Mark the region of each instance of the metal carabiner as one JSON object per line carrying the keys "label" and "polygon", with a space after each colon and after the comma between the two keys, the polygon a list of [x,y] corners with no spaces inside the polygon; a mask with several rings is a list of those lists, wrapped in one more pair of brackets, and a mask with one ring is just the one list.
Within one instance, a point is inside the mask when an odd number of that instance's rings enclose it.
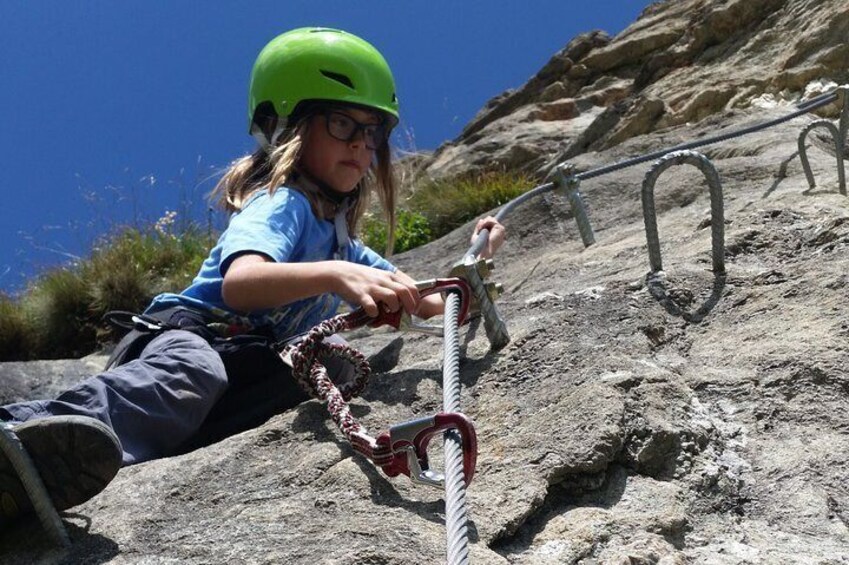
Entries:
{"label": "metal carabiner", "polygon": [[444,475],[429,469],[427,448],[432,437],[438,433],[454,429],[460,434],[463,452],[463,466],[466,485],[470,484],[475,472],[477,453],[477,440],[473,422],[462,413],[440,413],[433,416],[421,418],[392,426],[389,431],[381,434],[376,440],[378,445],[388,447],[393,456],[391,461],[381,466],[388,476],[393,477],[403,473],[415,483],[438,487],[444,486]]}
{"label": "metal carabiner", "polygon": [[458,325],[462,325],[467,320],[472,298],[472,291],[470,285],[465,279],[458,277],[450,278],[438,278],[421,281],[415,283],[422,297],[438,293],[442,293],[452,291],[456,291],[460,293],[461,299],[460,311],[458,315]]}
{"label": "metal carabiner", "polygon": [[443,337],[444,333],[444,328],[440,326],[426,324],[421,322],[420,319],[405,314],[401,316],[399,327],[399,331],[412,331],[438,337]]}
{"label": "metal carabiner", "polygon": [[[458,325],[462,324],[468,317],[471,306],[472,297],[471,288],[466,280],[459,278],[453,278],[433,279],[416,282],[416,286],[422,296],[456,290],[461,293],[461,311],[458,316]],[[397,330],[402,331],[412,331],[440,337],[444,336],[444,327],[422,323],[418,318],[402,313]]]}
{"label": "metal carabiner", "polygon": [[[363,309],[358,309],[347,316],[351,328],[366,325],[377,328],[386,324],[400,331],[411,330],[441,336],[442,328],[418,323],[403,309],[393,312],[386,311],[382,305],[378,305],[379,313],[374,317],[369,316]],[[468,282],[460,278],[437,278],[415,283],[421,297],[433,294],[451,291],[458,291],[461,295],[461,307],[458,316],[458,325],[462,325],[467,319],[470,306],[472,293]]]}

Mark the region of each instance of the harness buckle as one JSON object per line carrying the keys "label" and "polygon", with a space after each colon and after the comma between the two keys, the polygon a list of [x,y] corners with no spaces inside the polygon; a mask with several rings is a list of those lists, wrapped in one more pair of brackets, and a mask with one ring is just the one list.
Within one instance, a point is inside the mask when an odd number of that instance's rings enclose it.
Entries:
{"label": "harness buckle", "polygon": [[392,460],[380,466],[388,476],[393,477],[403,473],[408,476],[414,483],[440,487],[444,486],[444,475],[429,468],[427,448],[433,436],[440,432],[455,431],[460,435],[463,452],[463,467],[466,485],[470,484],[475,472],[477,453],[477,440],[473,422],[462,413],[439,413],[433,416],[420,418],[392,426],[389,431],[381,434],[376,438],[376,443],[389,449],[392,455]]}
{"label": "harness buckle", "polygon": [[103,319],[114,326],[129,330],[134,330],[146,333],[156,333],[171,327],[165,322],[149,315],[135,313],[126,311],[114,310],[106,313],[103,317]]}

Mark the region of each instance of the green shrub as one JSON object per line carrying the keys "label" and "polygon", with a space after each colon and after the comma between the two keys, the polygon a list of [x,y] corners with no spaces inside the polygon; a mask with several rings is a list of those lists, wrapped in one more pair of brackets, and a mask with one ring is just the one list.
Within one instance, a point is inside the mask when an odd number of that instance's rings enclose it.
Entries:
{"label": "green shrub", "polygon": [[440,237],[488,211],[510,201],[533,187],[532,180],[525,175],[498,171],[464,176],[457,178],[428,182],[413,193],[407,203],[410,209],[421,212],[427,219],[434,239]]}
{"label": "green shrub", "polygon": [[17,303],[5,295],[0,294],[0,360],[15,361],[28,359],[29,352],[35,351],[35,331],[33,322],[26,314],[25,310]]}
{"label": "green shrub", "polygon": [[91,353],[104,341],[118,337],[102,319],[109,310],[142,311],[158,293],[178,292],[187,286],[198,271],[212,243],[209,237],[193,226],[178,235],[165,230],[158,224],[146,230],[126,228],[96,244],[90,257],[75,264],[50,270],[39,276],[16,302],[4,297],[0,302],[0,360],[77,357]]}
{"label": "green shrub", "polygon": [[[402,209],[398,211],[396,218],[396,234],[393,253],[401,253],[422,245],[432,240],[431,232],[427,218],[420,213]],[[366,216],[363,223],[362,238],[365,244],[381,253],[386,250],[387,240],[387,225],[380,219],[370,216]]]}
{"label": "green shrub", "polygon": [[[469,221],[519,196],[534,186],[531,178],[523,174],[494,171],[429,182],[414,190],[397,216],[396,240],[393,252],[398,253],[420,246],[442,236]],[[386,250],[387,227],[381,220],[372,215],[366,215],[362,225],[362,239],[370,247],[382,253]]]}
{"label": "green shrub", "polygon": [[433,239],[428,221],[426,217],[420,213],[404,210],[400,210],[397,216],[397,223],[394,253],[400,253],[418,247],[425,244]]}
{"label": "green shrub", "polygon": [[51,270],[41,275],[28,291],[23,300],[23,308],[31,314],[36,334],[35,344],[38,358],[48,359],[81,356],[95,349],[96,328],[92,321],[88,306],[87,287],[78,267],[71,266]]}
{"label": "green shrub", "polygon": [[186,287],[197,273],[212,243],[209,239],[193,226],[179,236],[161,233],[155,230],[140,231],[135,229],[126,229],[95,248],[90,259],[81,267],[88,282],[92,307],[98,311],[105,312],[115,309],[139,310],[145,308],[153,297],[162,292],[177,292]]}

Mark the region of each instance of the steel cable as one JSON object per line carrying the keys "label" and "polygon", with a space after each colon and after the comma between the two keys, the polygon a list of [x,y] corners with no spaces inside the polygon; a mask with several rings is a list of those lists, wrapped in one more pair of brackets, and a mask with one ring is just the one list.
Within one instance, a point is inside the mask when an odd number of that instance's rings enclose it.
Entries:
{"label": "steel cable", "polygon": [[[450,430],[444,434],[445,509],[447,536],[447,563],[450,565],[469,564],[468,529],[468,516],[465,497],[466,486],[463,468],[464,459],[461,440],[456,431]],[[459,345],[459,334],[457,320],[460,309],[460,297],[452,291],[445,298],[443,358],[443,411],[447,413],[460,412]]]}
{"label": "steel cable", "polygon": [[[838,99],[838,92],[832,91],[797,105],[797,110],[791,113],[772,120],[723,134],[679,145],[576,174],[575,178],[582,180],[587,180],[650,161],[658,159],[671,152],[693,149],[738,137],[766,129],[808,113],[813,110],[831,103]],[[541,194],[554,190],[558,186],[553,181],[536,187],[507,203],[499,210],[495,217],[500,223],[518,205]],[[465,255],[477,256],[487,243],[489,234],[488,230],[482,230]]]}
{"label": "steel cable", "polygon": [[834,102],[838,97],[838,93],[834,92],[817,98],[797,106],[799,110],[772,120],[697,141],[681,144],[668,149],[664,149],[607,166],[599,168],[576,175],[579,179],[584,180],[597,177],[602,175],[663,157],[667,153],[697,148],[742,136],[769,128],[808,113],[812,110]]}
{"label": "steel cable", "polygon": [[[465,502],[465,487],[462,464],[462,448],[456,433],[446,431],[444,448],[445,452],[446,521],[448,531],[448,564],[468,563],[467,514]],[[796,105],[797,110],[781,117],[723,134],[679,145],[576,174],[573,179],[586,180],[661,158],[670,153],[694,149],[760,131],[790,120],[838,100],[839,93],[835,90]],[[459,360],[459,341],[456,320],[459,309],[459,298],[451,293],[446,299],[444,331],[444,362],[443,367],[444,411],[449,412],[460,412]],[[501,222],[520,204],[557,188],[557,183],[551,182],[533,188],[502,206],[496,214],[495,219]],[[488,243],[489,230],[482,229],[464,256],[464,260],[473,259],[479,256]],[[849,103],[845,102],[841,118],[841,128],[846,128],[849,123]],[[492,303],[492,312],[481,310],[486,321],[488,315],[496,312]],[[712,197],[712,210],[716,216],[714,199]],[[714,250],[718,246],[714,238]],[[714,267],[718,267],[715,258]]]}

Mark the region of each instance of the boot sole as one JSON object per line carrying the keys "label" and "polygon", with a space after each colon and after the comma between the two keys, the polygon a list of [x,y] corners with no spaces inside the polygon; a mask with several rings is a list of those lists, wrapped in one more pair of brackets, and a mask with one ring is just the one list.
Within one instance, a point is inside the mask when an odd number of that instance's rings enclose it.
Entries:
{"label": "boot sole", "polygon": [[[103,490],[121,468],[122,452],[120,443],[112,430],[100,421],[82,416],[56,416],[28,421],[12,428],[32,460],[58,512],[85,502]],[[6,458],[0,455],[0,521],[9,520],[20,514],[32,511],[32,506],[14,469]]]}

